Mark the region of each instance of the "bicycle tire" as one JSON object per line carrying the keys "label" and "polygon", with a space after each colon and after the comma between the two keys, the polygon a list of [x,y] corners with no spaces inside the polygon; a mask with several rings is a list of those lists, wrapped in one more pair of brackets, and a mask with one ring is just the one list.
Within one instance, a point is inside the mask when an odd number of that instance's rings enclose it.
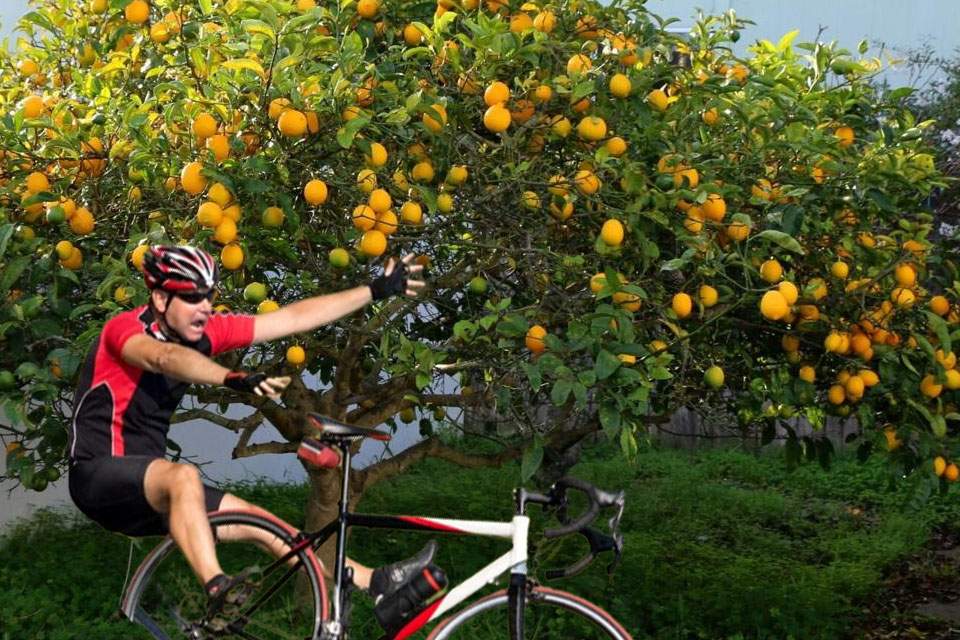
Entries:
{"label": "bicycle tire", "polygon": [[[524,611],[525,625],[524,640],[568,640],[572,638],[579,640],[633,640],[631,636],[618,621],[601,608],[586,600],[570,593],[541,586],[537,586],[528,592]],[[509,637],[508,606],[507,590],[501,590],[478,600],[439,623],[428,636],[427,640],[483,640]]]}
{"label": "bicycle tire", "polygon": [[[243,638],[247,640],[299,640],[316,637],[327,614],[327,595],[321,567],[310,546],[305,546],[296,553],[300,565],[294,571],[287,565],[277,566],[271,571],[256,575],[258,586],[243,606],[240,615],[231,621],[233,631],[212,632],[202,626],[206,605],[206,595],[173,539],[169,536],[148,554],[135,573],[124,597],[122,608],[128,618],[142,625],[158,640],[222,638]],[[276,559],[265,550],[251,542],[223,541],[215,533],[225,526],[241,525],[258,529],[280,540],[289,547],[293,547],[296,531],[281,520],[241,511],[211,513],[209,519],[215,535],[218,559],[226,573],[233,574],[252,567],[267,568]]]}

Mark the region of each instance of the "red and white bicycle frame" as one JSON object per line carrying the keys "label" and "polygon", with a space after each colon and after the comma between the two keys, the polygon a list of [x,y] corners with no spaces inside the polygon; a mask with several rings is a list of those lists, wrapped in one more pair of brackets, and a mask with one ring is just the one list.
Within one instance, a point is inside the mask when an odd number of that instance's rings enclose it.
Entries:
{"label": "red and white bicycle frame", "polygon": [[517,575],[527,575],[529,516],[517,515],[509,522],[430,518],[410,516],[379,516],[359,514],[346,514],[347,525],[375,528],[425,530],[456,534],[503,538],[513,541],[511,549],[462,582],[450,589],[407,622],[392,639],[401,640],[410,636],[429,623],[438,619],[487,585],[495,582],[498,577],[508,572]]}

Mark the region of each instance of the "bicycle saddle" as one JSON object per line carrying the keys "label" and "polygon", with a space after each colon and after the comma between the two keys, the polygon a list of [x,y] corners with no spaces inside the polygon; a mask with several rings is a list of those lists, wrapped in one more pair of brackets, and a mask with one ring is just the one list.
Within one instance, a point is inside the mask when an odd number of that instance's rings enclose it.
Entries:
{"label": "bicycle saddle", "polygon": [[321,440],[328,441],[353,441],[366,437],[382,441],[388,441],[392,438],[390,434],[378,430],[351,425],[316,413],[308,412],[307,417],[312,427],[316,429]]}

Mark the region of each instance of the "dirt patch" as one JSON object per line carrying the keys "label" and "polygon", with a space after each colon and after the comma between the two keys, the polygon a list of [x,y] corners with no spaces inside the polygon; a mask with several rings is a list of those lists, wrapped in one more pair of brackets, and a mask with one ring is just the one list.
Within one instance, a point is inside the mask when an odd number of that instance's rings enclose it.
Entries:
{"label": "dirt patch", "polygon": [[956,532],[938,531],[932,537],[927,549],[895,566],[885,581],[883,590],[871,601],[864,605],[861,619],[848,636],[849,639],[878,640],[907,639],[913,638],[927,640],[960,640],[960,535]]}

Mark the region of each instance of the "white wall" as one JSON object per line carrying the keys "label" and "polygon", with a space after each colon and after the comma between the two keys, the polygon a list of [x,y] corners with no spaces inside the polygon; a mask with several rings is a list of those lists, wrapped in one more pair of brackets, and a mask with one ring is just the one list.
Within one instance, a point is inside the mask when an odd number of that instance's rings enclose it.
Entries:
{"label": "white wall", "polygon": [[[811,0],[797,1],[771,0],[648,0],[646,7],[656,15],[678,17],[685,26],[692,25],[698,7],[708,14],[717,14],[733,9],[738,16],[756,22],[742,33],[738,53],[745,53],[748,45],[760,39],[775,41],[784,34],[795,29],[801,30],[796,42],[812,41],[817,37],[820,27],[826,28],[820,37],[823,42],[836,41],[854,53],[860,40],[867,39],[870,44],[869,56],[879,55],[881,43],[898,58],[905,50],[929,43],[942,57],[960,53],[960,2],[956,0]],[[910,79],[905,69],[886,71],[883,77],[894,87],[909,84]]]}

